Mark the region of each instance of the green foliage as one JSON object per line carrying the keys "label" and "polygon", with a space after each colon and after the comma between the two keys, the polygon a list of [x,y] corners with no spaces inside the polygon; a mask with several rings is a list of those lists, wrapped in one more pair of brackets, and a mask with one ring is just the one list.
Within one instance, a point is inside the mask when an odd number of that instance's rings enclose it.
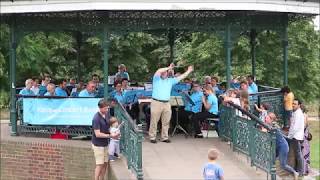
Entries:
{"label": "green foliage", "polygon": [[3,109],[8,108],[9,106],[9,99],[10,95],[9,97],[9,92],[4,90],[0,90],[0,110]]}
{"label": "green foliage", "polygon": [[[53,79],[76,77],[78,69],[81,75],[80,79],[85,82],[89,80],[93,73],[103,76],[103,67],[101,41],[96,37],[84,37],[80,52],[80,68],[77,64],[77,42],[71,33],[52,33],[38,32],[24,36],[19,43],[17,50],[17,83],[22,87],[25,79],[34,76],[39,76],[45,73],[49,73]],[[150,80],[157,68],[167,66],[170,62],[170,48],[168,44],[167,32],[151,34],[139,32],[122,35],[112,35],[108,53],[109,61],[109,74],[115,74],[120,63],[126,64],[131,78],[138,82]],[[319,31],[315,31],[309,19],[303,19],[289,24],[288,32],[289,42],[289,85],[297,96],[309,102],[320,97],[320,82],[319,39],[320,35]],[[196,68],[192,76],[199,79],[205,75],[217,75],[225,81],[225,51],[223,39],[215,33],[189,33],[183,32],[176,37],[175,44],[175,54],[174,62],[183,67],[193,64]],[[259,33],[257,38],[256,67],[257,78],[261,84],[281,87],[283,82],[283,54],[281,37],[274,31],[264,31]],[[246,75],[251,73],[250,39],[246,36],[240,36],[234,43],[232,51],[232,75]],[[0,77],[1,89],[7,92],[9,91],[8,79],[9,59],[9,28],[5,25],[0,25]]]}
{"label": "green foliage", "polygon": [[4,25],[0,24],[0,85],[1,83],[0,90],[10,91],[9,90],[9,81],[8,77],[9,61],[8,62],[9,56],[9,47],[8,49],[9,41],[9,29],[7,25]]}
{"label": "green foliage", "polygon": [[319,121],[310,121],[308,122],[309,124],[310,132],[312,133],[313,137],[311,141],[310,142],[311,150],[311,158],[310,156],[311,163],[311,167],[314,168],[319,169],[320,167],[320,132],[319,125],[320,125]]}
{"label": "green foliage", "polygon": [[290,24],[289,35],[289,72],[289,83],[292,88],[297,96],[303,99],[308,100],[320,99],[320,42],[320,31],[314,31],[314,28],[310,21],[302,20],[298,22],[294,22]]}
{"label": "green foliage", "polygon": [[194,76],[197,78],[203,77],[205,75],[211,75],[215,74],[219,75],[223,75],[225,71],[223,42],[215,34],[203,33],[192,33],[190,41],[182,41],[178,38],[177,47],[177,54],[178,64],[189,65],[194,65],[195,71]]}

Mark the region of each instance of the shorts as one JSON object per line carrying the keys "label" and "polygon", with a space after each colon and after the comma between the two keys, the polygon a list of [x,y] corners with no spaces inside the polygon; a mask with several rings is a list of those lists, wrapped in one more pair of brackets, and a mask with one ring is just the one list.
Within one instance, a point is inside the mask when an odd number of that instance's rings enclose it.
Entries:
{"label": "shorts", "polygon": [[107,162],[108,162],[109,158],[108,153],[108,146],[103,147],[97,146],[96,146],[92,144],[92,148],[93,150],[96,163],[96,165],[101,165]]}

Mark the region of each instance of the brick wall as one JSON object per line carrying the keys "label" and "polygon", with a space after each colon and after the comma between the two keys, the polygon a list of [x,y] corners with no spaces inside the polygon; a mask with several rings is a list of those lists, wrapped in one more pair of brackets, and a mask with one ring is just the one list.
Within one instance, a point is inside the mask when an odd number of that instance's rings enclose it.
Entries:
{"label": "brick wall", "polygon": [[55,144],[44,142],[28,142],[6,141],[1,141],[1,152],[0,150],[1,158],[1,179],[7,179],[5,180],[16,179],[79,179],[88,180],[93,178],[95,165],[93,153],[90,146],[84,147],[79,147]]}

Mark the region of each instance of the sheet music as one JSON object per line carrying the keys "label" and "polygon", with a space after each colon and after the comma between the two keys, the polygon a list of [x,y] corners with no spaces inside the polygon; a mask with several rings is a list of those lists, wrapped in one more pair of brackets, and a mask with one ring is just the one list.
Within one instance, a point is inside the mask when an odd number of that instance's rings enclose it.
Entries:
{"label": "sheet music", "polygon": [[108,76],[108,84],[114,84],[115,78],[115,76]]}
{"label": "sheet music", "polygon": [[[170,100],[169,101],[172,107],[173,106],[184,106],[184,102],[183,97],[179,96],[171,96]],[[141,98],[139,99],[138,100],[139,104],[144,103],[151,103],[152,99],[153,98]]]}
{"label": "sheet music", "polygon": [[173,106],[184,106],[184,102],[182,96],[171,96],[170,100],[169,101],[172,107]]}
{"label": "sheet music", "polygon": [[153,98],[140,98],[142,99],[138,99],[139,104],[144,103],[151,103],[152,99]]}

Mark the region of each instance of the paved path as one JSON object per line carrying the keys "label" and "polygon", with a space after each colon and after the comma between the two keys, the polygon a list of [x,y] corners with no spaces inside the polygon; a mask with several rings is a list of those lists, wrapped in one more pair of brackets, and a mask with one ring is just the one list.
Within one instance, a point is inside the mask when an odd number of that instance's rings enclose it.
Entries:
{"label": "paved path", "polygon": [[229,145],[216,137],[206,138],[202,139],[186,138],[180,134],[172,138],[172,143],[167,143],[159,142],[156,144],[151,144],[146,138],[143,144],[143,167],[145,180],[146,179],[165,180],[166,179],[170,180],[177,179],[191,180],[202,179],[202,172],[201,172],[203,164],[207,162],[207,152],[209,148],[217,148],[221,153],[218,162],[223,168],[225,172],[225,179],[267,179],[266,172],[258,171],[250,166],[246,159],[236,153],[233,153]]}
{"label": "paved path", "polygon": [[[151,144],[146,137],[143,143],[143,165],[144,179],[149,180],[198,180],[202,179],[202,167],[207,161],[207,151],[211,148],[217,148],[221,153],[218,162],[223,168],[225,173],[225,179],[229,180],[238,179],[236,180],[247,179],[267,179],[266,173],[253,167],[251,167],[244,155],[232,151],[230,147],[227,143],[220,140],[214,133],[210,133],[208,138],[201,139],[187,138],[181,135],[177,135],[172,138],[171,137],[172,143],[167,143],[159,142],[156,144]],[[10,136],[10,127],[5,123],[0,123],[1,127],[1,140],[20,141],[27,142],[32,141],[33,138],[20,136],[16,137]],[[64,145],[71,145],[81,147],[86,147],[90,145],[90,141],[68,140],[56,140],[44,138],[36,138],[40,141],[42,141]],[[112,165],[116,170],[118,178],[127,180],[135,179],[133,175],[128,173],[124,158],[122,161],[116,162]],[[287,179],[292,179],[292,177],[288,177]],[[309,180],[314,178],[305,178]]]}

